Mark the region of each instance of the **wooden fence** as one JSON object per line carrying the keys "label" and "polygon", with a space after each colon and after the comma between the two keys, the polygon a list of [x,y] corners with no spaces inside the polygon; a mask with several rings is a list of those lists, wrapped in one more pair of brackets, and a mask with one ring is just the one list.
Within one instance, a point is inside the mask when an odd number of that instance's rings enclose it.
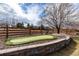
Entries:
{"label": "wooden fence", "polygon": [[[29,29],[23,28],[24,29],[18,28],[8,28],[8,35],[9,37],[13,37],[20,36],[29,35]],[[0,38],[1,38],[4,37],[2,38],[6,37],[6,28],[0,28]],[[41,34],[41,31],[39,30],[31,30],[31,35],[34,35]],[[43,33],[47,32],[45,31],[47,30],[42,30]],[[48,33],[53,33],[51,31]]]}
{"label": "wooden fence", "polygon": [[[8,33],[9,37],[13,37],[20,36],[29,35],[29,29],[25,28],[21,29],[22,28],[8,28]],[[72,29],[70,30],[63,30],[62,28],[61,33],[70,34],[68,35],[73,35],[77,32],[73,30]],[[5,38],[6,36],[6,28],[0,28],[0,38]],[[32,30],[31,28],[31,35],[40,35],[41,34],[41,30]],[[53,30],[49,30],[48,34],[56,33],[56,29],[55,28],[53,32]],[[42,30],[42,34],[45,34],[47,30]]]}

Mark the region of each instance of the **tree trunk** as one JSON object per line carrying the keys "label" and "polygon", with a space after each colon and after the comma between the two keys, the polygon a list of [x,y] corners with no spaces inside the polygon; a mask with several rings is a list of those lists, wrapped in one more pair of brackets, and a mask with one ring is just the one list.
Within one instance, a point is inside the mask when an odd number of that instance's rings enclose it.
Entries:
{"label": "tree trunk", "polygon": [[57,33],[60,34],[60,28],[57,28]]}

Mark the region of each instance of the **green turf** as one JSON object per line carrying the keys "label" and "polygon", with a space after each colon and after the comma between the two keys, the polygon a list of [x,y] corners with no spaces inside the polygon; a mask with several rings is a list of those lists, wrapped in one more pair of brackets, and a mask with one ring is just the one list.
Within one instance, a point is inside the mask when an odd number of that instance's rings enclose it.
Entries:
{"label": "green turf", "polygon": [[10,45],[15,45],[27,43],[36,41],[43,40],[47,40],[51,39],[52,40],[56,38],[56,36],[50,35],[41,35],[39,36],[26,37],[16,38],[11,38],[5,42],[5,44]]}

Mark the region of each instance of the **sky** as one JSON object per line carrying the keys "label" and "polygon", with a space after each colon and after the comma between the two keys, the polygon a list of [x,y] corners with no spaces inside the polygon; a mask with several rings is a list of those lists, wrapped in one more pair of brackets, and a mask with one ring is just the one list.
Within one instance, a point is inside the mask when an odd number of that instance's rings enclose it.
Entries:
{"label": "sky", "polygon": [[[0,2],[8,4],[13,10],[14,8],[14,10],[18,16],[26,18],[26,21],[28,19],[32,24],[36,25],[36,24],[40,19],[41,21],[40,16],[42,16],[44,14],[42,13],[44,9],[42,9],[46,6],[43,2],[43,4],[39,3],[41,4],[35,3],[35,2],[36,1],[34,0],[32,0],[33,1],[32,2],[35,1],[34,2],[34,3],[28,3],[26,3],[31,1],[31,0],[4,0],[0,0]],[[38,0],[36,2],[39,1],[38,2],[42,0]],[[49,0],[45,0],[47,1]],[[61,0],[61,1],[62,1],[63,0]],[[59,1],[58,0],[58,2],[59,2]]]}
{"label": "sky", "polygon": [[[44,3],[40,4],[36,3],[38,4],[30,3],[21,3],[19,4],[23,14],[25,14],[22,16],[27,17],[28,21],[29,20],[34,24],[35,24],[39,21],[41,20],[40,17],[42,14],[44,10],[45,4]],[[22,14],[21,13],[21,15],[22,15]]]}
{"label": "sky", "polygon": [[7,4],[16,12],[17,16],[23,17],[26,18],[27,21],[27,19],[30,20],[30,23],[36,25],[39,20],[40,20],[40,16],[41,16],[44,9],[45,5],[44,3],[40,4],[42,3],[6,3],[8,2],[4,3]]}

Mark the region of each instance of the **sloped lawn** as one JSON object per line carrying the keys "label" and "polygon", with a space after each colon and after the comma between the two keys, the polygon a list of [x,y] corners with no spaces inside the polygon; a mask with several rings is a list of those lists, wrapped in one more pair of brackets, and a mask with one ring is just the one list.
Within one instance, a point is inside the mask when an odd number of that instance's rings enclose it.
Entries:
{"label": "sloped lawn", "polygon": [[14,38],[10,38],[4,43],[7,45],[14,45],[25,44],[31,42],[37,41],[48,40],[53,40],[57,37],[56,36],[50,35],[39,35],[41,36],[36,36],[28,37],[24,37]]}

